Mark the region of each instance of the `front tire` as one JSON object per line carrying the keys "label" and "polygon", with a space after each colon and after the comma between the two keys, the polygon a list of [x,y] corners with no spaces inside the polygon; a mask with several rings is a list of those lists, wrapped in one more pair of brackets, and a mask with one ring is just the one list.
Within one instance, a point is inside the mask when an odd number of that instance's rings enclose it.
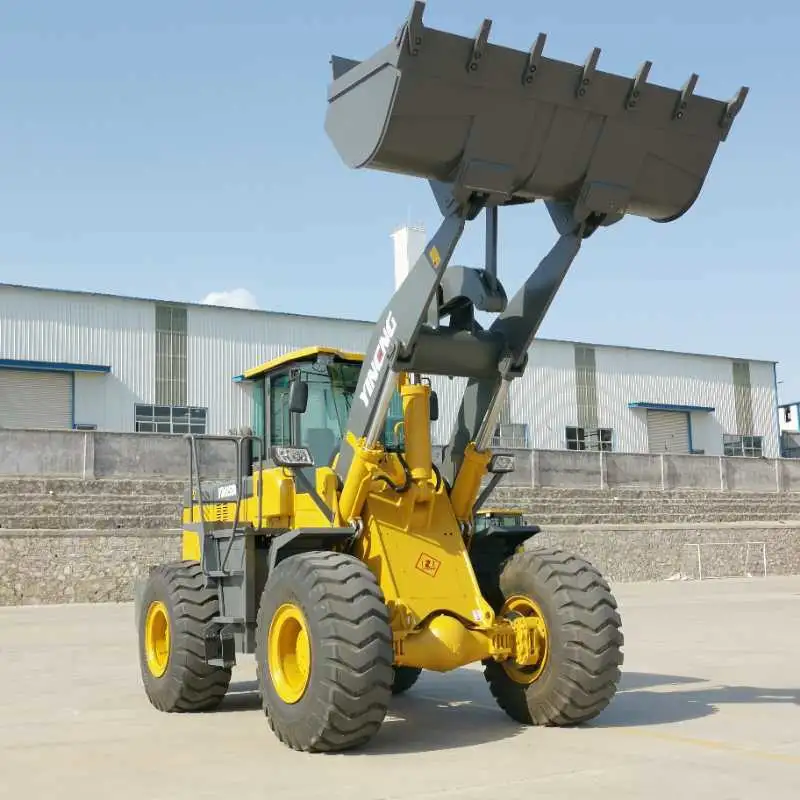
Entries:
{"label": "front tire", "polygon": [[206,588],[204,575],[199,563],[191,560],[158,566],[152,570],[144,585],[141,596],[141,612],[138,618],[138,631],[140,670],[148,699],[155,708],[164,712],[204,712],[216,709],[226,695],[231,679],[231,669],[207,665],[205,658],[204,635],[206,624],[219,613],[216,590]]}
{"label": "front tire", "polygon": [[309,552],[288,557],[275,567],[264,589],[258,613],[256,659],[263,708],[271,728],[279,740],[293,749],[310,752],[346,751],[363,745],[378,732],[387,713],[392,689],[393,646],[388,609],[374,576],[362,562],[352,556],[331,552]]}
{"label": "front tire", "polygon": [[499,577],[499,585],[507,614],[538,613],[543,619],[547,632],[543,661],[535,667],[521,667],[511,662],[485,662],[484,676],[497,703],[511,718],[522,724],[545,726],[573,726],[592,720],[607,707],[615,694],[621,674],[623,636],[616,602],[606,581],[592,565],[583,559],[555,548],[521,551],[506,561]]}

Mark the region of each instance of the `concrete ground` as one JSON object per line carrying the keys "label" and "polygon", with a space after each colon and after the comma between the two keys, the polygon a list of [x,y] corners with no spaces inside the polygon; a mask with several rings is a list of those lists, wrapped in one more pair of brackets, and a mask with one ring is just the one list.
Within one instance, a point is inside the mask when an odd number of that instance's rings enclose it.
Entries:
{"label": "concrete ground", "polygon": [[800,790],[800,577],[616,586],[626,637],[625,682],[611,707],[587,729],[521,729],[494,706],[479,671],[467,668],[449,676],[426,674],[407,696],[397,699],[382,730],[367,750],[352,755],[302,755],[285,749],[273,737],[259,709],[250,660],[238,668],[223,712],[196,716],[163,715],[150,708],[139,685],[132,606],[81,606],[0,608],[0,680],[5,689],[0,700],[0,796],[4,798],[180,800],[191,798],[374,800],[452,798],[459,800],[681,798],[797,800]]}

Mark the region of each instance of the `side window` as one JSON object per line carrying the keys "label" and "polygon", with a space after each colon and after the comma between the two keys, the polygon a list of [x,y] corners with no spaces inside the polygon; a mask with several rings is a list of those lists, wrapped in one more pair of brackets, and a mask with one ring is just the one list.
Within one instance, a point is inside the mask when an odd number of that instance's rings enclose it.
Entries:
{"label": "side window", "polygon": [[270,394],[270,440],[272,445],[283,446],[291,446],[291,430],[288,400],[289,396],[289,379],[287,375],[274,378],[271,383]]}

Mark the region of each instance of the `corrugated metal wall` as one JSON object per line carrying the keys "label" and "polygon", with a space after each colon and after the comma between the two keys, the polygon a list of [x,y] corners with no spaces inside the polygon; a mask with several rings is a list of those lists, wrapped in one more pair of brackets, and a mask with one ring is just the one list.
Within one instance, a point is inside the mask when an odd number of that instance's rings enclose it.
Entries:
{"label": "corrugated metal wall", "polygon": [[[134,403],[138,400],[149,401],[154,391],[153,363],[155,355],[154,306],[149,302],[0,286],[0,358],[112,365],[112,375],[76,381],[76,421],[95,424],[102,429],[132,431]],[[103,418],[84,418],[97,415],[101,408]]]}
{"label": "corrugated metal wall", "polygon": [[[595,424],[614,429],[614,451],[645,452],[647,448],[646,413],[627,408],[634,401],[714,406],[715,414],[692,413],[693,446],[710,454],[721,454],[723,433],[749,433],[764,436],[764,456],[778,455],[776,400],[772,364],[748,361],[748,369],[736,367],[738,377],[749,376],[750,395],[736,394],[732,360],[621,348],[589,347],[568,342],[536,340],[525,376],[512,384],[508,418],[513,423],[527,423],[533,448],[564,449],[567,426]],[[75,421],[96,424],[100,429],[132,431],[134,403],[155,403],[155,303],[150,301],[22,289],[0,285],[0,358],[110,364],[111,376],[78,376],[75,385]],[[294,348],[320,343],[363,352],[372,333],[372,324],[190,305],[187,310],[186,403],[209,408],[208,431],[218,433],[251,422],[251,404],[248,390],[231,379],[244,370]],[[464,379],[433,378],[440,400],[440,419],[432,428],[433,441],[441,445],[448,440],[465,383]],[[742,421],[752,413],[753,430],[740,430]]]}
{"label": "corrugated metal wall", "polygon": [[511,419],[516,422],[528,423],[531,447],[539,449],[563,449],[565,445],[565,427],[577,424],[577,389],[574,347],[568,343],[545,341],[536,341],[530,352],[528,367],[524,375],[512,383],[510,394]]}
{"label": "corrugated metal wall", "polygon": [[217,308],[188,307],[188,404],[209,408],[208,430],[223,433],[231,427],[251,424],[251,397],[248,387],[233,382],[233,377],[241,372],[296,348],[318,345],[327,345],[360,352],[366,348],[373,326],[354,321],[322,319]]}

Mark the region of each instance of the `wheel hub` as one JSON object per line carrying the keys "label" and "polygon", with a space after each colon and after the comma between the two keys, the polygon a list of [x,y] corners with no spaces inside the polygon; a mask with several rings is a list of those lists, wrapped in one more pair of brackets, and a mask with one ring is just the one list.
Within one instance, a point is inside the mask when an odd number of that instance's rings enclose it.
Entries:
{"label": "wheel hub", "polygon": [[168,610],[162,601],[154,601],[148,608],[145,623],[145,649],[148,668],[154,677],[159,678],[163,676],[167,669],[169,663],[170,647],[170,631]]}
{"label": "wheel hub", "polygon": [[499,615],[511,621],[515,634],[515,658],[501,662],[508,676],[517,683],[530,684],[537,680],[545,669],[549,653],[549,638],[543,612],[537,603],[528,597],[517,594],[506,599]]}
{"label": "wheel hub", "polygon": [[311,670],[311,648],[306,620],[300,609],[292,603],[285,603],[278,608],[273,617],[268,634],[268,667],[273,684],[280,699],[289,704],[294,704],[302,698],[308,686]]}

